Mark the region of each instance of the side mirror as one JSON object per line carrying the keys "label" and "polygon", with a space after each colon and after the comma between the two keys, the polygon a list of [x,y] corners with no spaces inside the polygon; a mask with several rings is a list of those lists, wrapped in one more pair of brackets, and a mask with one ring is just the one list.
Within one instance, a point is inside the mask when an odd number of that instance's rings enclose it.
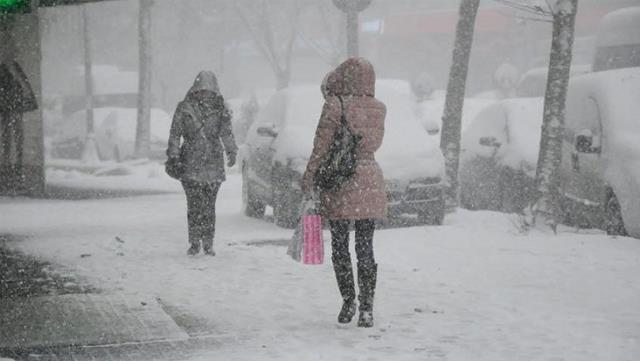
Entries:
{"label": "side mirror", "polygon": [[278,135],[278,133],[274,128],[270,127],[260,127],[257,129],[257,133],[258,135],[267,137],[276,138]]}
{"label": "side mirror", "polygon": [[497,140],[495,137],[491,136],[489,137],[481,137],[479,140],[479,144],[484,146],[493,147],[497,148],[501,146],[501,143],[497,141]]}
{"label": "side mirror", "polygon": [[581,135],[577,135],[579,136],[576,136],[575,145],[576,151],[582,153],[589,153],[592,147],[593,141],[593,140],[592,136]]}
{"label": "side mirror", "polygon": [[600,151],[599,137],[592,135],[590,131],[585,133],[576,135],[574,144],[576,152],[581,153],[599,153]]}

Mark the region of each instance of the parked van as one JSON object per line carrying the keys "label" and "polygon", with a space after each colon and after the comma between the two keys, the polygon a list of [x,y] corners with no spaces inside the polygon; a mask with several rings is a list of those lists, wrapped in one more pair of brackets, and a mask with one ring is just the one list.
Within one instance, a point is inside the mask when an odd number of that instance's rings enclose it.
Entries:
{"label": "parked van", "polygon": [[629,235],[640,238],[640,141],[640,32],[640,6],[611,12],[603,20],[597,36],[597,47],[593,67],[595,72],[572,79],[568,92],[565,133],[563,139],[563,154],[560,169],[562,204],[565,216],[570,223],[601,228],[614,235]]}

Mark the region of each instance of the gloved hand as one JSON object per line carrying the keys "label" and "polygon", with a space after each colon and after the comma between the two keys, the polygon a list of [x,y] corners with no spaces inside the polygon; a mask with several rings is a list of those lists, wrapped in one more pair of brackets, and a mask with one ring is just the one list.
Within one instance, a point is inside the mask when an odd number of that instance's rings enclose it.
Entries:
{"label": "gloved hand", "polygon": [[226,155],[228,156],[227,157],[228,161],[227,160],[227,165],[229,168],[233,167],[236,163],[236,153],[230,153]]}
{"label": "gloved hand", "polygon": [[180,180],[184,173],[185,169],[184,165],[179,157],[169,157],[165,164],[165,172],[172,178]]}

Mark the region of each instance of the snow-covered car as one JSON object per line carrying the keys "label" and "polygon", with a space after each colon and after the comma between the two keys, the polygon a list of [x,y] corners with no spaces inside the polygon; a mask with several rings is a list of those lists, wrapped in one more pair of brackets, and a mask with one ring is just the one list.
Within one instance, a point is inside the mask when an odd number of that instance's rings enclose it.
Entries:
{"label": "snow-covered car", "polygon": [[[523,74],[518,83],[516,90],[516,97],[521,98],[544,97],[545,95],[548,73],[548,68],[542,67],[537,67],[529,70]],[[585,64],[577,65],[575,64],[571,66],[570,76],[573,77],[583,74],[589,73],[591,70],[591,65],[583,65]]]}
{"label": "snow-covered car", "polygon": [[638,126],[638,116],[640,112],[640,67],[594,73],[577,79],[571,84],[567,105],[566,130],[563,140],[563,154],[560,169],[562,204],[566,220],[570,223],[601,228],[607,230],[611,234],[627,234],[640,238],[640,163],[640,130]]}
{"label": "snow-covered car", "polygon": [[570,83],[566,116],[566,131],[563,140],[563,155],[560,168],[562,205],[566,221],[573,224],[584,225],[602,228],[611,234],[628,234],[640,239],[640,155],[638,118],[640,113],[640,6],[612,12],[604,18],[598,31],[596,55],[594,61],[594,73],[577,78]]}
{"label": "snow-covered car", "polygon": [[[137,108],[114,108],[94,108],[94,122],[96,150],[100,160],[110,160],[121,161],[132,157],[134,153],[137,122]],[[87,137],[87,130],[86,111],[79,111],[72,114],[70,118],[62,122],[52,141],[51,157],[60,158],[79,159],[82,155]],[[149,159],[164,159],[171,122],[169,115],[163,109],[151,108],[150,138],[150,150]]]}
{"label": "snow-covered car", "polygon": [[[425,129],[431,134],[436,134],[441,130],[442,120],[445,104],[445,91],[436,91],[430,99],[423,100],[414,104],[416,115],[421,121]],[[496,99],[491,98],[473,97],[466,97],[464,103],[461,125],[462,130],[466,129],[481,110],[496,102]]]}
{"label": "snow-covered car", "polygon": [[[275,222],[279,225],[289,227],[295,225],[302,196],[300,185],[302,176],[313,147],[313,139],[324,101],[317,85],[291,87],[277,92],[260,112],[256,121],[250,128],[246,143],[241,150],[240,162],[243,176],[243,206],[246,216],[263,217],[266,205],[273,206]],[[376,84],[376,97],[387,105],[386,129],[383,144],[376,157],[384,172],[391,214],[417,214],[422,221],[440,225],[444,216],[443,178],[445,161],[439,148],[439,137],[427,134],[415,113],[408,83],[394,80],[379,80]]]}
{"label": "snow-covered car", "polygon": [[[485,209],[512,212],[521,212],[528,203],[532,195],[536,167],[537,163],[548,69],[544,68],[534,68],[524,73],[520,80],[516,89],[517,98],[500,100],[484,108],[463,131],[460,170],[460,194],[462,206],[469,209]],[[590,72],[590,66],[578,65],[572,67],[571,78]]]}
{"label": "snow-covered car", "polygon": [[543,109],[543,98],[522,98],[506,99],[489,106],[479,113],[476,118],[462,134],[462,148],[459,174],[461,205],[469,209],[486,209],[513,212],[520,212],[528,201],[536,169]]}

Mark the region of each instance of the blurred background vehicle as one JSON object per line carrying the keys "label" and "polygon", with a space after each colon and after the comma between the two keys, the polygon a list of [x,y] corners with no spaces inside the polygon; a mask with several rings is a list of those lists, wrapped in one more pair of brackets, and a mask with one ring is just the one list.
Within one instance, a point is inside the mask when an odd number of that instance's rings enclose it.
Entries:
{"label": "blurred background vehicle", "polygon": [[[133,108],[121,108],[106,107],[102,108],[94,108],[95,143],[98,156],[100,160],[122,161],[131,158],[134,153],[136,129],[137,109]],[[87,138],[87,132],[86,111],[79,111],[72,114],[70,118],[61,123],[52,139],[50,155],[54,158],[81,159]],[[164,110],[151,108],[151,138],[149,159],[164,160],[171,121],[170,117]]]}
{"label": "blurred background vehicle", "polygon": [[[534,180],[538,156],[547,74],[547,68],[534,68],[524,73],[516,90],[517,98],[501,100],[481,111],[463,132],[460,171],[460,193],[462,206],[471,209],[486,209],[510,212],[522,212],[534,195]],[[568,177],[567,173],[578,172],[569,165],[577,159],[597,156],[576,151],[576,134],[581,136],[580,141],[584,142],[593,135],[598,142],[602,133],[595,118],[601,116],[604,102],[610,105],[606,108],[619,107],[631,112],[632,103],[624,100],[629,94],[619,94],[626,85],[620,85],[617,90],[612,84],[624,81],[618,73],[604,71],[619,68],[638,67],[638,52],[640,40],[640,20],[638,8],[629,8],[613,12],[604,18],[598,32],[593,65],[576,65],[572,66],[567,108],[567,142],[571,145],[563,150],[563,156],[574,160],[563,159],[563,187],[573,188],[573,193],[564,196],[565,213],[569,222],[602,227],[608,216],[601,205],[607,203],[616,192],[592,185],[569,185],[571,177],[576,179],[577,174]],[[575,124],[582,124],[583,128],[570,130]],[[609,112],[607,118],[623,116]],[[578,197],[575,193],[588,194],[589,198]],[[627,82],[634,82],[630,74],[626,74]],[[610,119],[608,124],[616,124],[617,120]],[[590,121],[593,125],[587,128],[584,123]],[[592,189],[578,191],[575,187]],[[629,91],[634,95],[632,86]],[[594,177],[595,173],[587,177]]]}
{"label": "blurred background vehicle", "polygon": [[[276,93],[258,115],[257,121],[250,128],[245,145],[241,149],[241,164],[243,177],[243,207],[245,214],[254,217],[263,217],[267,205],[273,207],[273,214],[277,224],[286,227],[293,227],[298,220],[299,205],[302,198],[300,182],[313,146],[313,139],[324,101],[318,87],[314,85],[289,87]],[[408,82],[399,80],[379,80],[376,84],[376,97],[386,104],[388,111],[385,126],[385,137],[382,148],[375,155],[384,172],[391,215],[414,214],[423,222],[441,224],[444,217],[443,177],[444,160],[439,147],[439,136],[429,135],[424,129],[415,111],[415,103]]]}

